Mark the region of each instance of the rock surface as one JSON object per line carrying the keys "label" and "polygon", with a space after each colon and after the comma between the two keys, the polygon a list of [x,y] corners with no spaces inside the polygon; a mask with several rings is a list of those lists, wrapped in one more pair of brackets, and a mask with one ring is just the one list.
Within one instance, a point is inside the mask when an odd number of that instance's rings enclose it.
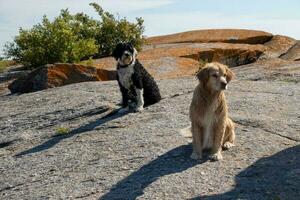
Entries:
{"label": "rock surface", "polygon": [[[179,134],[179,130],[189,125],[188,109],[192,96],[192,92],[197,82],[194,77],[160,80],[158,83],[164,98],[161,102],[147,108],[142,113],[116,114],[117,105],[121,99],[116,81],[80,83],[22,95],[8,95],[0,97],[1,112],[0,117],[0,199],[68,199],[210,199],[285,199],[294,200],[299,199],[300,191],[300,109],[300,77],[296,74],[291,81],[287,79],[276,79],[278,75],[262,76],[274,69],[261,61],[252,64],[232,68],[238,77],[229,85],[229,89],[226,93],[230,115],[237,125],[236,131],[237,137],[236,146],[228,151],[223,152],[224,160],[217,162],[211,162],[206,159],[197,162],[190,159],[191,145]],[[294,68],[300,69],[299,62],[281,62],[273,60],[279,72]]]}
{"label": "rock surface", "polygon": [[[217,61],[228,65],[232,67],[255,62],[266,49],[263,45],[232,44],[220,43],[184,43],[182,44],[154,45],[145,46],[143,51],[138,54],[138,58],[154,77],[158,79],[173,78],[193,75],[199,68],[199,60],[207,62]],[[110,70],[115,69],[116,61],[112,58],[103,58],[94,62],[95,66],[101,69],[108,69]]]}
{"label": "rock surface", "polygon": [[299,61],[300,59],[300,44],[299,40],[296,44],[285,53],[283,55],[282,54],[280,58],[287,60]]}
{"label": "rock surface", "polygon": [[[194,75],[198,70],[200,66],[199,61],[209,62],[214,61],[220,62],[228,65],[234,67],[256,62],[258,60],[270,60],[280,58],[291,61],[298,60],[298,46],[296,40],[287,36],[275,35],[259,31],[228,29],[221,29],[217,30],[204,30],[187,32],[164,36],[152,37],[147,39],[148,45],[144,46],[142,51],[138,54],[138,58],[143,64],[157,79],[172,78]],[[93,64],[100,69],[115,69],[116,62],[112,57],[96,60]],[[236,40],[230,40],[227,38],[236,38]]]}
{"label": "rock surface", "polygon": [[215,42],[234,43],[257,44],[263,44],[267,42],[272,39],[273,35],[269,33],[261,31],[250,30],[238,29],[212,29],[208,30],[198,30],[179,33],[168,35],[152,37],[148,38],[146,42],[153,44],[159,44],[182,43],[200,43]]}
{"label": "rock surface", "polygon": [[276,35],[269,41],[263,45],[267,48],[266,49],[264,53],[265,54],[264,57],[271,58],[277,58],[287,53],[291,48],[295,46],[297,42],[295,39],[286,36]]}
{"label": "rock surface", "polygon": [[[116,81],[95,82],[95,80],[107,80],[114,76],[115,62],[113,58],[97,59],[94,64],[101,70],[74,65],[63,64],[41,68],[31,74],[30,83],[45,83],[30,88],[35,90],[89,80],[94,82],[79,83],[21,95],[0,94],[0,199],[101,199],[105,200],[118,199],[199,199],[215,200],[248,199],[281,199],[298,200],[300,195],[300,98],[300,76],[299,45],[294,39],[283,36],[274,36],[266,34],[269,42],[262,44],[197,43],[153,44],[145,46],[143,51],[139,53],[139,58],[146,68],[154,75],[158,82],[163,98],[161,102],[146,108],[142,113],[131,113],[117,114],[121,97]],[[194,161],[189,158],[192,149],[188,140],[180,135],[179,130],[189,125],[188,112],[193,90],[198,81],[192,75],[200,68],[198,59],[224,62],[232,66],[237,78],[230,84],[226,94],[230,116],[236,124],[237,141],[235,147],[223,153],[224,160],[217,162],[211,162],[206,158],[201,161]],[[263,33],[248,32],[244,37],[254,34],[258,35]],[[256,43],[262,43],[261,39],[256,39]]]}
{"label": "rock surface", "polygon": [[63,64],[57,63],[59,64],[47,65],[43,66],[33,71],[29,74],[18,79],[11,83],[8,88],[13,93],[22,93],[33,92],[49,88],[57,87],[70,84],[89,81],[99,81],[116,80],[116,73],[117,72],[103,69],[98,69],[91,67],[75,64]]}

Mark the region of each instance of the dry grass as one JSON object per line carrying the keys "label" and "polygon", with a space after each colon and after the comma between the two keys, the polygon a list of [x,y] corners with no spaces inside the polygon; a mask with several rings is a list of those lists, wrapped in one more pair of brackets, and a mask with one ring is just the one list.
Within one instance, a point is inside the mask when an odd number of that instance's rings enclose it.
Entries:
{"label": "dry grass", "polygon": [[0,63],[0,72],[2,72],[8,67],[16,64],[15,61],[7,60],[1,60]]}
{"label": "dry grass", "polygon": [[79,64],[89,66],[94,66],[94,59],[90,58],[87,60],[81,61],[78,63],[76,64]]}

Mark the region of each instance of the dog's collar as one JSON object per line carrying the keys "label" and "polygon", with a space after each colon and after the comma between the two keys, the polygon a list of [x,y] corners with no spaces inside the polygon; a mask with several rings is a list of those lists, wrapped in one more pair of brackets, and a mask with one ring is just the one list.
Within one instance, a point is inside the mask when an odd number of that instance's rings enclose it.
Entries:
{"label": "dog's collar", "polygon": [[120,65],[118,62],[117,67],[118,68],[125,68],[132,65],[132,64],[137,62],[137,59],[133,60],[130,64],[126,65]]}
{"label": "dog's collar", "polygon": [[130,64],[131,66],[131,63],[127,65],[122,65],[118,64],[118,68],[125,68],[129,66]]}

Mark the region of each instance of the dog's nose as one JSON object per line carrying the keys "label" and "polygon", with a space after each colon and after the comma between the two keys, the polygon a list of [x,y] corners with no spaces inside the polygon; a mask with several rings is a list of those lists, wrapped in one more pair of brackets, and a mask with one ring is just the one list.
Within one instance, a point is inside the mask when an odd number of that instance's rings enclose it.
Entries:
{"label": "dog's nose", "polygon": [[223,89],[226,89],[227,87],[227,83],[223,82],[221,82],[221,85]]}
{"label": "dog's nose", "polygon": [[123,54],[127,57],[131,56],[130,55],[130,54],[126,52],[126,53]]}

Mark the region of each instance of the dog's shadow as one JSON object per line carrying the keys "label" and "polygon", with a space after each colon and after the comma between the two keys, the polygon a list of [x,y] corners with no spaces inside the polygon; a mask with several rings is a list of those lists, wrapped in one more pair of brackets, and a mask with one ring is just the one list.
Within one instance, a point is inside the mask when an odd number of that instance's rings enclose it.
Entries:
{"label": "dog's shadow", "polygon": [[283,199],[296,200],[300,199],[300,145],[298,145],[293,147],[283,150],[269,157],[262,158],[257,161],[253,164],[239,173],[235,178],[236,184],[235,188],[229,191],[224,193],[206,196],[201,196],[190,199],[193,200],[226,200],[249,199],[268,199],[273,200],[278,199]]}
{"label": "dog's shadow", "polygon": [[[122,112],[118,112],[121,110],[119,109],[115,109],[110,112],[101,118],[72,130],[66,134],[60,135],[56,135],[52,137],[48,140],[41,144],[32,148],[19,153],[14,156],[18,157],[39,152],[44,151],[51,148],[63,140],[69,138],[73,137],[75,135],[94,130],[95,128],[115,119],[120,118],[126,115],[132,111]],[[103,108],[103,112],[107,111],[108,110]]]}
{"label": "dog's shadow", "polygon": [[193,150],[190,144],[188,145],[183,145],[175,148],[158,157],[158,158],[143,166],[135,172],[134,172],[127,177],[120,181],[111,188],[109,192],[100,197],[99,200],[124,199],[135,199],[143,194],[143,190],[159,178],[168,175],[176,173],[182,172],[196,165],[207,161],[205,160],[197,161],[190,159],[190,155]]}
{"label": "dog's shadow", "polygon": [[[252,165],[240,172],[236,177],[236,187],[230,191],[220,194],[205,196],[201,196],[190,199],[191,200],[226,200],[249,199],[299,199],[300,193],[300,145],[286,149],[272,156],[260,159]],[[201,163],[188,158],[192,150],[191,145],[184,145],[173,149],[147,164],[120,181],[111,188],[109,192],[100,197],[99,200],[124,199],[135,199],[143,194],[144,189],[161,177],[172,174],[181,172]]]}

